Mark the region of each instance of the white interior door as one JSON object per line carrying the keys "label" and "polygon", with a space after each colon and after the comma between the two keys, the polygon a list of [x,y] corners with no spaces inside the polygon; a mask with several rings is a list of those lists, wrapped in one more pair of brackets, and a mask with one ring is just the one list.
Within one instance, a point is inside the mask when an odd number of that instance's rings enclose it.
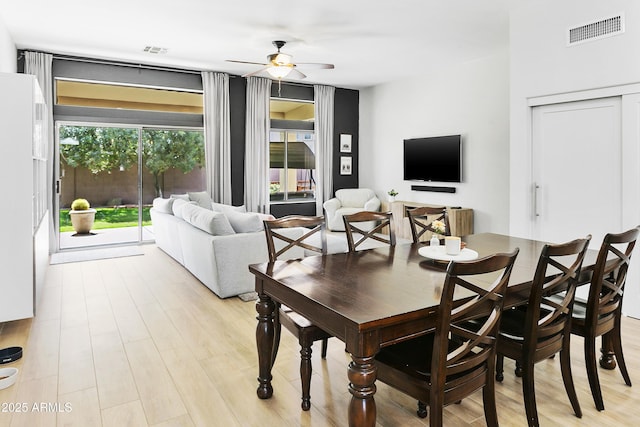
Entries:
{"label": "white interior door", "polygon": [[[623,149],[622,158],[623,180],[623,223],[627,229],[640,224],[640,94],[623,95],[622,102],[622,129]],[[627,315],[640,319],[640,242],[634,250],[625,287],[623,310]]]}
{"label": "white interior door", "polygon": [[[638,154],[640,114],[640,95],[624,96],[572,102],[534,107],[532,120],[533,172],[533,228],[535,238],[557,243],[592,234],[591,249],[598,249],[606,233],[623,231],[640,223],[639,203],[639,174],[640,158]],[[640,318],[640,284],[637,264],[640,263],[640,253],[636,253],[631,268],[625,300],[625,312]]]}
{"label": "white interior door", "polygon": [[534,234],[536,239],[558,243],[592,234],[591,248],[599,247],[605,233],[615,230],[622,230],[621,196],[622,188],[621,98],[609,98],[540,106],[533,109],[533,134]]}

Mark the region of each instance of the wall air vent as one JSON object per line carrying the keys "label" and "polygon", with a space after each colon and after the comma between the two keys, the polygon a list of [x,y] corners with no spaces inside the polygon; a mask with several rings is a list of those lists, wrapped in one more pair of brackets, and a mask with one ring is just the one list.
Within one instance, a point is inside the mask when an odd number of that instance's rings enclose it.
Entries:
{"label": "wall air vent", "polygon": [[573,45],[596,40],[624,33],[624,17],[619,15],[568,29],[568,45],[571,46]]}
{"label": "wall air vent", "polygon": [[142,50],[145,52],[152,54],[166,54],[168,50],[167,48],[158,47],[154,46],[147,46]]}

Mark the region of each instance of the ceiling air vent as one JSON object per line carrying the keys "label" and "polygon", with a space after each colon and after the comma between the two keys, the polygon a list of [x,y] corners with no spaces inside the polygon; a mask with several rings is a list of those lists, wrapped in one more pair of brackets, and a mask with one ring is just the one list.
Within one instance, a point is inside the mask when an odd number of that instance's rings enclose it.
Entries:
{"label": "ceiling air vent", "polygon": [[145,52],[152,54],[166,54],[168,50],[167,48],[158,47],[154,46],[147,46],[142,50]]}
{"label": "ceiling air vent", "polygon": [[622,15],[620,15],[568,29],[568,45],[570,46],[588,41],[592,41],[624,33],[624,20]]}

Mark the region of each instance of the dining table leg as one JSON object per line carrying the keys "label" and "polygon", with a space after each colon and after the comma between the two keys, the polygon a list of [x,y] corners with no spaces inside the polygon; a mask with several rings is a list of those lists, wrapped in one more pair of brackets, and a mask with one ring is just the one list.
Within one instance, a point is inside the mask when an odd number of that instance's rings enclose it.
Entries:
{"label": "dining table leg", "polygon": [[273,393],[271,371],[273,362],[272,357],[272,353],[274,346],[274,326],[273,317],[275,304],[267,294],[259,293],[256,304],[257,318],[258,322],[256,330],[256,339],[258,354],[259,370],[257,394],[260,399],[267,399],[271,397]]}
{"label": "dining table leg", "polygon": [[374,357],[359,357],[352,355],[352,361],[349,365],[348,371],[349,385],[349,390],[352,396],[348,410],[349,422],[349,427],[374,427],[376,423],[376,407],[374,397],[376,390],[375,382],[377,374],[377,370],[374,361]]}

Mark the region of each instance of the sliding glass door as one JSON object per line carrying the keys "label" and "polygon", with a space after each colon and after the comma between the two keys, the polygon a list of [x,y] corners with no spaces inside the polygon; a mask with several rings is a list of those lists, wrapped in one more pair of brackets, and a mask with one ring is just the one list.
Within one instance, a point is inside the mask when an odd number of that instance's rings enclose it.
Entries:
{"label": "sliding glass door", "polygon": [[[57,192],[58,196],[58,246],[61,250],[95,246],[129,244],[154,240],[149,210],[155,197],[191,191],[201,191],[205,189],[203,133],[201,129],[174,129],[82,123],[58,123],[57,128],[59,151],[59,163]],[[76,226],[79,218],[87,213],[70,208],[76,199],[87,199],[91,210],[88,214],[94,218],[89,232],[79,230]]]}

